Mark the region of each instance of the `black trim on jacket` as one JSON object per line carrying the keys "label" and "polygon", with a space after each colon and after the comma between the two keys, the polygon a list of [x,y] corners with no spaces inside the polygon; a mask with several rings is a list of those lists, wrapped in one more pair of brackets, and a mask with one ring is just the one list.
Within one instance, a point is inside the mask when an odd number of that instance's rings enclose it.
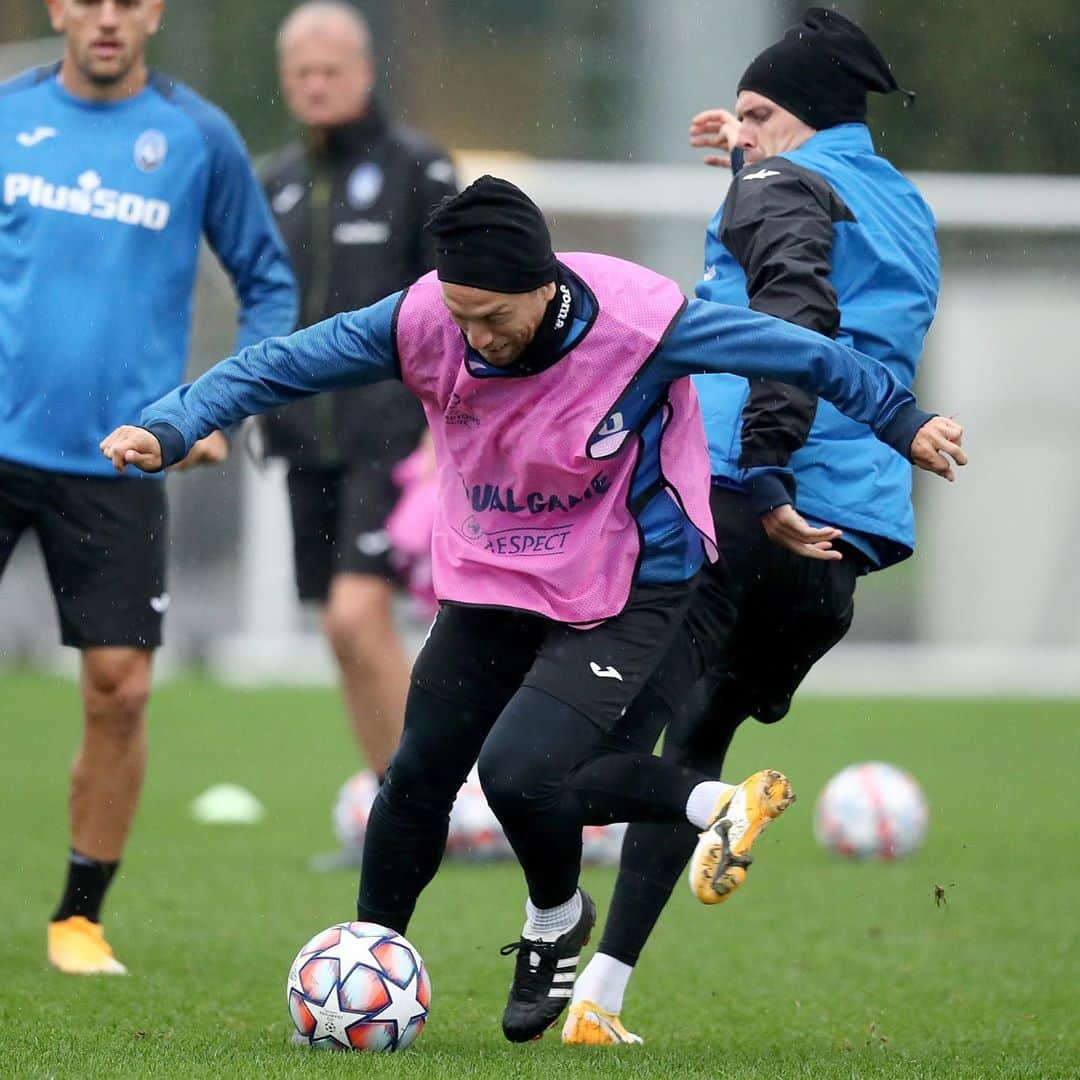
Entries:
{"label": "black trim on jacket", "polygon": [[[721,219],[720,240],[745,271],[749,307],[835,338],[841,323],[836,294],[829,279],[835,223],[855,220],[853,214],[822,176],[779,156],[746,166],[733,178]],[[744,413],[740,467],[786,467],[791,455],[805,443],[816,412],[817,396],[776,380],[754,379]]]}

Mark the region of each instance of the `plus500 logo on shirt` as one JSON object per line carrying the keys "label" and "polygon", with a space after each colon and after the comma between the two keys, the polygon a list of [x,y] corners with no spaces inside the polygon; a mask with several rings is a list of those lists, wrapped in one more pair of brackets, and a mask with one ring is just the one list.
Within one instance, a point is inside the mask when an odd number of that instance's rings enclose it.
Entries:
{"label": "plus500 logo on shirt", "polygon": [[86,171],[78,179],[76,188],[49,182],[42,177],[21,173],[8,173],[4,179],[3,204],[13,206],[23,198],[33,207],[91,217],[159,231],[166,227],[171,213],[170,205],[164,201],[102,187],[101,177],[93,171]]}

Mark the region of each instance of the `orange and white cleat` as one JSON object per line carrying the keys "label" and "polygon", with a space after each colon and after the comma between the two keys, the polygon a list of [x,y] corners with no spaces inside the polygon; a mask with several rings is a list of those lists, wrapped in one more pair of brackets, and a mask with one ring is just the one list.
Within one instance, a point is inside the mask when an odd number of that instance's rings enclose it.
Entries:
{"label": "orange and white cleat", "polygon": [[562,1043],[569,1045],[639,1045],[644,1042],[641,1037],[628,1031],[623,1025],[617,1013],[610,1013],[589,1000],[582,1000],[571,1005],[562,1033]]}
{"label": "orange and white cleat", "polygon": [[116,959],[104,935],[103,927],[81,916],[73,916],[66,919],[49,923],[47,931],[48,958],[52,966],[63,972],[71,974],[95,974],[124,975],[128,973],[126,967]]}
{"label": "orange and white cleat", "polygon": [[775,770],[764,770],[753,774],[722,798],[707,829],[701,833],[689,866],[689,885],[697,899],[706,904],[718,904],[729,898],[744,882],[751,862],[750,849],[765,827],[796,800],[787,777]]}

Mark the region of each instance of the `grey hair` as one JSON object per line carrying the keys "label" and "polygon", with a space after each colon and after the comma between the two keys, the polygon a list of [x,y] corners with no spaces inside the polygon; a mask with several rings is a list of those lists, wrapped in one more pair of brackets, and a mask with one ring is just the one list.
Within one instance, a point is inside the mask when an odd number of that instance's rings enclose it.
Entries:
{"label": "grey hair", "polygon": [[356,31],[361,55],[371,56],[371,36],[367,21],[359,10],[347,0],[307,0],[293,9],[282,22],[277,35],[277,53],[281,55],[287,37],[297,24],[308,19],[314,20],[321,16],[343,18]]}

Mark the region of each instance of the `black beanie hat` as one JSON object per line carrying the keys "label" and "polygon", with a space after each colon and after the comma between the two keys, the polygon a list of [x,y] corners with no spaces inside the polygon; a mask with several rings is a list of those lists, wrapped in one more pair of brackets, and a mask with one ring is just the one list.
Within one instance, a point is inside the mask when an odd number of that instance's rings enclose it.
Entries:
{"label": "black beanie hat", "polygon": [[[807,10],[800,24],[789,29],[781,40],[765,50],[754,59],[739,81],[738,91],[750,90],[761,94],[817,130],[849,122],[865,122],[867,111],[866,95],[870,91],[885,93],[900,90],[887,62],[868,35],[855,23],[834,11],[816,7]],[[901,91],[910,99],[915,96],[909,91]]]}
{"label": "black beanie hat", "polygon": [[437,275],[441,281],[504,293],[522,293],[531,291],[555,280],[556,262],[547,225],[542,212],[521,190],[506,180],[485,174],[459,194],[444,198],[430,213],[425,228],[435,238]]}

